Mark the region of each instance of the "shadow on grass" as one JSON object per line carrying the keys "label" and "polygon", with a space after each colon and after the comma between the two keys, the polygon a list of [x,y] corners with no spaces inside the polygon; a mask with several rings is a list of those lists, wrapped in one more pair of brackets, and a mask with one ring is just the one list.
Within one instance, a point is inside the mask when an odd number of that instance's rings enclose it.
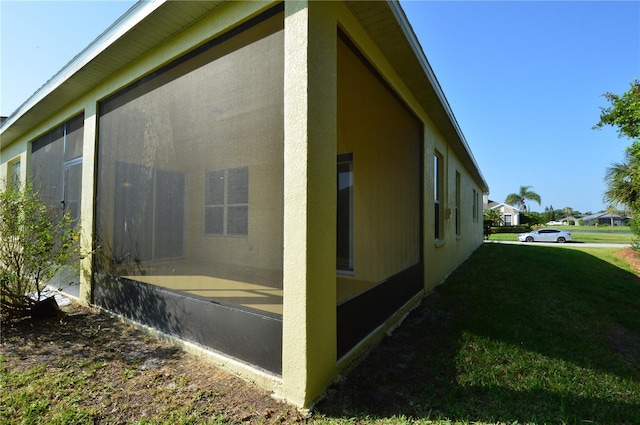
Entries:
{"label": "shadow on grass", "polygon": [[587,421],[604,424],[640,423],[640,283],[637,276],[583,251],[548,247],[490,244],[481,247],[417,308],[401,327],[339,384],[329,390],[327,396],[316,408],[316,413],[329,417],[357,417],[384,418],[399,416],[415,418],[489,422],[580,423]]}

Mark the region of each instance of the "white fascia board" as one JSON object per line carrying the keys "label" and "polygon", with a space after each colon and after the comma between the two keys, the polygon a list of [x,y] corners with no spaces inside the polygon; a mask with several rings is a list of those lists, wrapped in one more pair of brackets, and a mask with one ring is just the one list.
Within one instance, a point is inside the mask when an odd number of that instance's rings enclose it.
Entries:
{"label": "white fascia board", "polygon": [[78,54],[14,111],[0,126],[0,135],[25,113],[49,95],[77,72],[107,49],[111,45],[152,13],[168,0],[140,0],[135,4]]}
{"label": "white fascia board", "polygon": [[518,212],[519,214],[520,210],[518,208],[508,204],[502,203],[500,203],[488,209],[494,209],[506,207],[510,208],[514,212]]}

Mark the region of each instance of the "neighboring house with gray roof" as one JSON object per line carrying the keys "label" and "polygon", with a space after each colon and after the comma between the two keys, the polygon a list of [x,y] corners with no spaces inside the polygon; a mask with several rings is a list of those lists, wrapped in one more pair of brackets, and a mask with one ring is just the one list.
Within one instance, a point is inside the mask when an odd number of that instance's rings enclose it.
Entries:
{"label": "neighboring house with gray roof", "polygon": [[501,214],[502,222],[504,226],[516,226],[520,224],[520,210],[517,208],[511,205],[494,201],[488,199],[488,195],[485,193],[483,200],[483,211],[495,209],[499,210]]}
{"label": "neighboring house with gray roof", "polygon": [[581,220],[583,220],[584,224],[590,226],[600,225],[621,226],[627,225],[631,218],[613,213],[602,212],[600,213],[594,214],[582,217]]}

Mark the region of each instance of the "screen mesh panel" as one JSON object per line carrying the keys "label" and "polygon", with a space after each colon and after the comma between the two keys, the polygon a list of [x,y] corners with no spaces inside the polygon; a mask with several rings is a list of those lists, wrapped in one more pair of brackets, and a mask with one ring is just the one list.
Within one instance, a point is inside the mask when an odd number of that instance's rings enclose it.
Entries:
{"label": "screen mesh panel", "polygon": [[337,242],[338,246],[338,270],[351,272],[338,277],[338,303],[342,302],[359,294],[418,264],[421,260],[421,152],[422,124],[347,38],[342,36],[338,38],[337,108],[338,142],[338,184],[344,184],[343,190],[338,192]]}
{"label": "screen mesh panel", "polygon": [[65,206],[68,199],[72,216],[77,219],[80,206],[81,171],[84,115],[79,115],[32,142],[31,169],[31,176],[34,187],[39,193],[43,200],[57,206]]}
{"label": "screen mesh panel", "polygon": [[65,126],[65,146],[64,161],[70,161],[82,156],[83,134],[83,129],[84,119],[83,115],[81,115],[69,121]]}
{"label": "screen mesh panel", "polygon": [[31,167],[34,189],[38,191],[42,199],[51,204],[59,203],[62,199],[62,180],[64,153],[64,126],[60,126],[46,135],[33,142],[32,146]]}
{"label": "screen mesh panel", "polygon": [[340,273],[337,278],[337,354],[340,358],[386,321],[423,288],[422,245],[422,123],[344,33],[339,32],[337,77],[338,97],[338,163],[337,266]]}
{"label": "screen mesh panel", "polygon": [[278,14],[185,57],[102,103],[100,107],[99,128],[97,207],[97,231],[100,246],[97,268],[102,275],[117,276],[171,290],[181,294],[277,316],[282,314],[283,136],[283,16]]}

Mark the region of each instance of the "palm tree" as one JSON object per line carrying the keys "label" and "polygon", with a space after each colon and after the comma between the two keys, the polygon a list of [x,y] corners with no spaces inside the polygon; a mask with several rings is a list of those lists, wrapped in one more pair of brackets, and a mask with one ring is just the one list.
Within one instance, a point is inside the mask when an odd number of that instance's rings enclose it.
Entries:
{"label": "palm tree", "polygon": [[611,167],[607,168],[605,175],[605,181],[609,188],[604,193],[603,200],[610,204],[622,204],[633,210],[640,198],[640,155],[629,148],[626,153],[626,161],[621,163],[614,163]]}
{"label": "palm tree", "polygon": [[496,226],[496,227],[500,226],[504,223],[500,210],[496,209],[490,209],[484,211],[484,219],[488,221],[491,221],[492,226]]}
{"label": "palm tree", "polygon": [[616,212],[616,210],[614,206],[613,205],[609,205],[606,210],[606,211],[610,216],[610,224],[613,228],[614,224],[614,216]]}
{"label": "palm tree", "polygon": [[510,194],[506,198],[505,203],[516,206],[522,211],[527,211],[526,201],[529,200],[535,201],[539,204],[541,204],[541,200],[540,196],[536,193],[530,190],[533,186],[521,186],[519,192]]}

